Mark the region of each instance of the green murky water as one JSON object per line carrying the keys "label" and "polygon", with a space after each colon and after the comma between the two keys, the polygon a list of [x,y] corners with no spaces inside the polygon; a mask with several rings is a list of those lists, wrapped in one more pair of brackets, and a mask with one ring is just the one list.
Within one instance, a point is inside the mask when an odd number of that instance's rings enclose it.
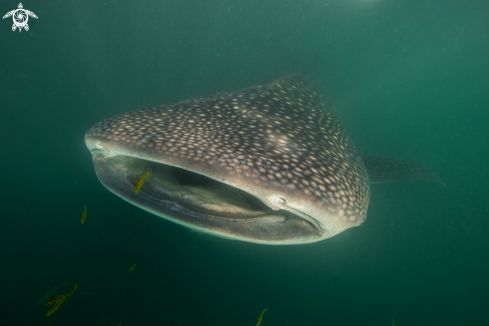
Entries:
{"label": "green murky water", "polygon": [[[394,325],[482,325],[487,321],[489,249],[488,169],[489,75],[489,3],[485,1],[291,0],[230,1],[68,1],[29,1],[22,4],[39,18],[28,17],[29,31],[12,32],[12,16],[0,21],[0,167],[2,171],[0,244],[1,278],[1,325],[118,325],[122,319],[124,325],[255,325],[261,310],[268,308],[261,325]],[[94,172],[91,157],[84,144],[84,133],[94,124],[107,117],[127,111],[245,87],[272,80],[292,72],[311,74],[321,80],[322,88],[358,150],[421,162],[443,176],[449,188],[421,181],[374,184],[366,223],[323,242],[300,246],[262,246],[191,233],[186,229],[145,212],[114,196],[100,184]],[[78,289],[53,316],[45,317],[49,307],[36,304],[43,294],[68,279],[68,283],[56,293],[67,293],[75,281],[82,280]],[[15,1],[1,2],[2,15],[18,7]],[[85,225],[79,224],[84,204],[89,208]],[[138,260],[133,272],[126,272]]]}

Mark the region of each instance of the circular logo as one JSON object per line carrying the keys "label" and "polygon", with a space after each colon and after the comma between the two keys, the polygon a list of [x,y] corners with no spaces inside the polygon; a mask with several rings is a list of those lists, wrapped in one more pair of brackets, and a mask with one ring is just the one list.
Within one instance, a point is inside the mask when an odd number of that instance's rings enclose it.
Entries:
{"label": "circular logo", "polygon": [[22,27],[26,25],[28,20],[28,16],[25,10],[23,9],[17,9],[14,14],[13,16],[14,24],[19,27]]}

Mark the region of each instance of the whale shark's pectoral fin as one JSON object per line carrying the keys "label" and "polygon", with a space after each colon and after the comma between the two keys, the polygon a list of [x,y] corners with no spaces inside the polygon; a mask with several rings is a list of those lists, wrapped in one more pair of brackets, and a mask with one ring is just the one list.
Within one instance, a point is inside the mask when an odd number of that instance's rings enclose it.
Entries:
{"label": "whale shark's pectoral fin", "polygon": [[400,180],[416,179],[427,180],[437,182],[446,187],[446,185],[443,179],[427,168],[422,165],[397,159],[381,157],[370,155],[366,155],[362,154],[361,156],[370,181],[374,183],[395,181]]}

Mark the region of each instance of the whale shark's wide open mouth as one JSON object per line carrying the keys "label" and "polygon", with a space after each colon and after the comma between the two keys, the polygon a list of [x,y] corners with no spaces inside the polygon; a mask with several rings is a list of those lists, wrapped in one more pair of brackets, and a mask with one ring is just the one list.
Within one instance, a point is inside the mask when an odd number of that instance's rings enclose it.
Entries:
{"label": "whale shark's wide open mouth", "polygon": [[[292,244],[313,242],[321,239],[321,232],[312,224],[302,217],[285,210],[274,210],[266,205],[262,200],[242,190],[201,174],[173,166],[128,156],[105,157],[101,151],[92,151],[96,172],[101,182],[110,190],[122,198],[135,205],[156,215],[196,230],[227,238],[267,244]],[[143,175],[150,171],[137,194],[134,190],[136,185]]]}

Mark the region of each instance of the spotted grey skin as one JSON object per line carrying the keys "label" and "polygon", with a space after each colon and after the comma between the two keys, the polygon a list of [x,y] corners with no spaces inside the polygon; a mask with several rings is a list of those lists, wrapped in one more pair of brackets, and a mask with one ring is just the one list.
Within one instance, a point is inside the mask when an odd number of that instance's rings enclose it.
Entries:
{"label": "spotted grey skin", "polygon": [[[122,114],[105,120],[92,127],[85,136],[87,147],[92,152],[97,176],[107,188],[124,199],[152,213],[190,228],[227,238],[266,244],[296,244],[313,242],[328,238],[365,221],[369,199],[369,179],[362,160],[336,117],[328,108],[312,82],[300,75],[289,75],[269,84],[251,87],[240,91],[220,94]],[[132,191],[140,176],[151,171],[138,194]]]}

